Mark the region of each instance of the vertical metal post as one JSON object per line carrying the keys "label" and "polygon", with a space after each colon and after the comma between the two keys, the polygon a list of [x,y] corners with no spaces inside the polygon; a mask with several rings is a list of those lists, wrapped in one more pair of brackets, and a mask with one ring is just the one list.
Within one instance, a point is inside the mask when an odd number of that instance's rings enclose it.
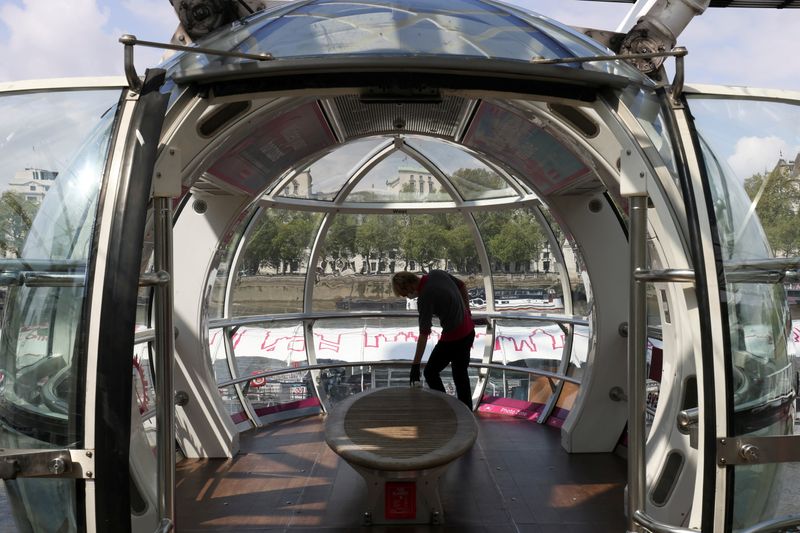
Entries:
{"label": "vertical metal post", "polygon": [[634,521],[634,514],[638,511],[644,511],[645,493],[645,422],[646,338],[647,329],[646,302],[646,284],[636,280],[634,275],[637,270],[646,268],[647,196],[630,196],[629,201],[630,235],[629,245],[630,251],[630,290],[628,348],[628,490],[627,494],[628,506],[627,529],[630,533],[643,531]]}
{"label": "vertical metal post", "polygon": [[171,198],[154,196],[154,267],[157,272],[166,272],[169,276],[169,282],[156,286],[155,311],[155,339],[157,370],[156,398],[157,410],[157,484],[159,499],[159,517],[174,523],[175,438],[174,417],[174,378],[173,374],[174,358],[173,292],[172,270],[173,266],[172,247],[172,234],[173,224]]}

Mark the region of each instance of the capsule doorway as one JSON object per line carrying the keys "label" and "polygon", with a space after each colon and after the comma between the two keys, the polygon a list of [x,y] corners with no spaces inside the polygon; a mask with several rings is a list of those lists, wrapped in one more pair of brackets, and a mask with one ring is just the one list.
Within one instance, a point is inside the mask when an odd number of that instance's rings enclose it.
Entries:
{"label": "capsule doorway", "polygon": [[[712,113],[705,116],[723,141],[703,129],[704,98],[695,90],[677,104],[646,82],[605,72],[537,70],[523,73],[500,62],[455,72],[447,61],[411,64],[384,58],[358,74],[329,67],[277,73],[173,71],[160,91],[155,72],[143,96],[124,90],[98,150],[104,177],[98,181],[96,207],[71,243],[85,255],[81,275],[92,288],[70,305],[64,295],[47,299],[57,310],[22,296],[25,290],[64,279],[23,260],[6,279],[23,287],[9,295],[8,309],[26,308],[31,316],[69,317],[47,327],[48,345],[67,338],[79,361],[70,379],[85,381],[87,397],[77,436],[62,444],[74,466],[93,455],[92,470],[83,468],[75,495],[56,504],[74,510],[68,530],[153,530],[162,518],[175,519],[171,435],[154,418],[156,412],[175,414],[175,437],[186,471],[209,460],[240,462],[254,439],[300,434],[345,396],[363,389],[404,383],[411,348],[405,347],[415,327],[413,303],[388,298],[387,270],[445,268],[469,280],[475,315],[485,321],[473,354],[473,386],[478,414],[500,428],[496,416],[510,415],[523,435],[541,429],[559,461],[579,463],[585,471],[620,452],[626,423],[640,416],[639,442],[628,442],[630,501],[640,513],[627,518],[629,528],[670,526],[719,531],[770,521],[778,511],[759,495],[778,488],[789,470],[770,463],[796,460],[789,454],[771,456],[773,442],[788,443],[793,415],[790,353],[782,350],[788,319],[779,284],[798,264],[790,259],[775,262],[736,183],[719,162],[729,128],[719,128]],[[27,407],[61,383],[54,364],[29,387],[5,385],[6,405]],[[597,480],[584,479],[535,497],[563,508],[597,488]],[[4,318],[4,360],[29,356],[15,317]],[[197,496],[211,507],[239,473],[227,478],[200,478]],[[524,519],[518,510],[505,516],[514,524],[566,522],[569,511]],[[23,424],[6,415],[4,426],[39,439],[45,422]],[[751,461],[767,449],[770,464],[744,466],[742,456],[723,451],[730,437]],[[793,97],[764,95],[783,106],[773,117],[794,113]],[[157,373],[153,368],[168,361],[174,336],[174,386],[165,386],[172,365]],[[155,318],[151,284],[169,288],[158,301],[161,317]],[[768,425],[753,426],[751,414],[769,409]],[[35,519],[43,514],[20,498],[14,504]],[[248,517],[227,516],[226,528],[246,526]],[[629,361],[645,372],[628,382]],[[33,354],[49,361],[53,350],[37,347]],[[152,451],[159,425],[166,445]],[[620,521],[625,509],[621,500],[612,520]],[[767,180],[753,181],[767,194]],[[53,228],[44,214],[37,223]]]}

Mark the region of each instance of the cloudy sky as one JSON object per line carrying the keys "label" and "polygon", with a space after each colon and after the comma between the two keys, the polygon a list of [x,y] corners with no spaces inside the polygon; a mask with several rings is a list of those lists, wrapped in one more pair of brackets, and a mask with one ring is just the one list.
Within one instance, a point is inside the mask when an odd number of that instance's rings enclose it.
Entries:
{"label": "cloudy sky", "polygon": [[[0,0],[0,83],[14,80],[99,75],[123,75],[123,49],[117,40],[123,33],[131,33],[144,40],[169,42],[178,22],[169,0]],[[800,9],[775,10],[763,9],[708,9],[705,14],[695,19],[680,37],[678,43],[689,49],[686,65],[688,82],[752,86],[800,91],[800,54],[793,53],[797,46],[797,31],[800,26]],[[724,156],[737,173],[745,176],[772,164],[778,155],[792,158],[800,147],[796,113],[785,122],[783,131],[771,130],[749,137],[725,139],[724,145],[735,149]],[[630,4],[614,2],[591,2],[576,0],[513,0],[512,3],[574,26],[615,30],[630,9]],[[0,135],[0,148],[10,151],[15,143],[26,153],[24,165],[59,168],[64,164],[44,158],[44,147],[31,146],[21,135],[14,138],[12,133]],[[137,46],[135,53],[138,73],[158,63],[161,51]],[[7,119],[30,108],[16,103],[4,107],[0,101],[0,115]],[[65,145],[77,138],[76,129],[69,127],[62,140]],[[11,178],[11,172],[3,169],[0,184]],[[85,113],[95,117],[97,110],[87,105]],[[718,122],[714,126],[718,131],[726,131],[727,125]],[[752,117],[755,122],[763,117],[762,113]],[[76,115],[84,104],[76,103]],[[31,121],[21,118],[23,124]]]}
{"label": "cloudy sky", "polygon": [[[144,40],[169,41],[177,22],[169,0],[0,0],[0,81],[54,77],[122,74],[122,48],[118,41],[120,34],[131,33]],[[729,84],[800,90],[800,54],[787,52],[796,49],[797,30],[800,26],[800,10],[736,9],[709,9],[700,17],[695,19],[680,38],[678,43],[688,47],[690,54],[687,59],[687,80],[694,82]],[[614,30],[630,8],[630,4],[610,2],[589,2],[577,0],[513,0],[512,3],[572,25]],[[137,67],[141,71],[157,62],[160,52],[150,49],[136,48]]]}

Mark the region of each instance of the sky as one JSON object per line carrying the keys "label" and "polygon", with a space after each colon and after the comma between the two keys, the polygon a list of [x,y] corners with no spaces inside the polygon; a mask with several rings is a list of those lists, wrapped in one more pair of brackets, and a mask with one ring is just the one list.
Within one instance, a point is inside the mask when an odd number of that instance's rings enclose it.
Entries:
{"label": "sky", "polygon": [[[144,40],[168,42],[177,26],[177,19],[169,0],[0,0],[0,83],[17,80],[83,76],[123,75],[123,46],[117,41],[122,34],[131,33]],[[796,36],[800,23],[800,9],[710,9],[694,20],[678,39],[678,44],[687,47],[686,70],[687,83],[708,83],[749,86],[800,91],[800,55],[792,52],[797,46]],[[722,139],[721,145],[735,149],[725,155],[730,166],[743,176],[774,164],[778,155],[793,158],[800,148],[800,134],[796,125],[800,117],[796,114],[783,122],[784,132],[766,130],[749,137]],[[626,3],[571,0],[514,0],[509,2],[573,26],[615,30],[632,6]],[[64,162],[45,158],[45,146],[34,146],[20,135],[15,138],[4,134],[0,137],[0,148],[10,151],[15,143],[26,151],[25,164],[42,168],[63,168]],[[135,51],[137,71],[142,75],[146,68],[157,64],[163,51],[136,46]],[[82,107],[86,115],[96,116],[98,110],[83,101],[75,104],[75,128],[68,127],[59,142],[65,145],[79,137],[77,126]],[[23,116],[32,108],[17,104],[4,106],[0,100],[0,114],[6,122],[16,115],[23,124],[31,122]],[[726,132],[728,126],[721,122],[712,124],[718,132]],[[3,171],[0,184],[11,178],[13,172]],[[735,121],[737,110],[730,110],[728,118]],[[759,121],[757,114],[748,116],[748,120]],[[668,72],[673,72],[671,60],[667,61]],[[64,116],[59,116],[59,123],[65,125]]]}
{"label": "sky", "polygon": [[[178,22],[169,0],[0,0],[0,81],[75,76],[123,74],[123,50],[117,39],[124,33],[131,33],[144,40],[169,41]],[[797,48],[797,30],[800,26],[800,9],[710,9],[694,20],[679,38],[679,44],[689,48],[686,77],[688,82],[751,86],[783,89],[800,90],[800,54],[786,52]],[[614,30],[629,11],[630,4],[613,2],[591,2],[576,0],[514,0],[510,2],[570,25]],[[136,47],[137,69],[140,73],[158,62],[161,51]]]}

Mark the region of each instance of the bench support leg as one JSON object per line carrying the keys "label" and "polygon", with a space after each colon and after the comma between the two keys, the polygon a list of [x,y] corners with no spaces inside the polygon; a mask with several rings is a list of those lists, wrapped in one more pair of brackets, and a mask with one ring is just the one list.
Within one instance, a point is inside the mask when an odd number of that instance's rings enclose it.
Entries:
{"label": "bench support leg", "polygon": [[444,465],[431,469],[412,471],[379,471],[350,464],[365,479],[368,495],[362,518],[365,525],[380,524],[444,524],[444,516],[438,489],[439,478],[448,465]]}

